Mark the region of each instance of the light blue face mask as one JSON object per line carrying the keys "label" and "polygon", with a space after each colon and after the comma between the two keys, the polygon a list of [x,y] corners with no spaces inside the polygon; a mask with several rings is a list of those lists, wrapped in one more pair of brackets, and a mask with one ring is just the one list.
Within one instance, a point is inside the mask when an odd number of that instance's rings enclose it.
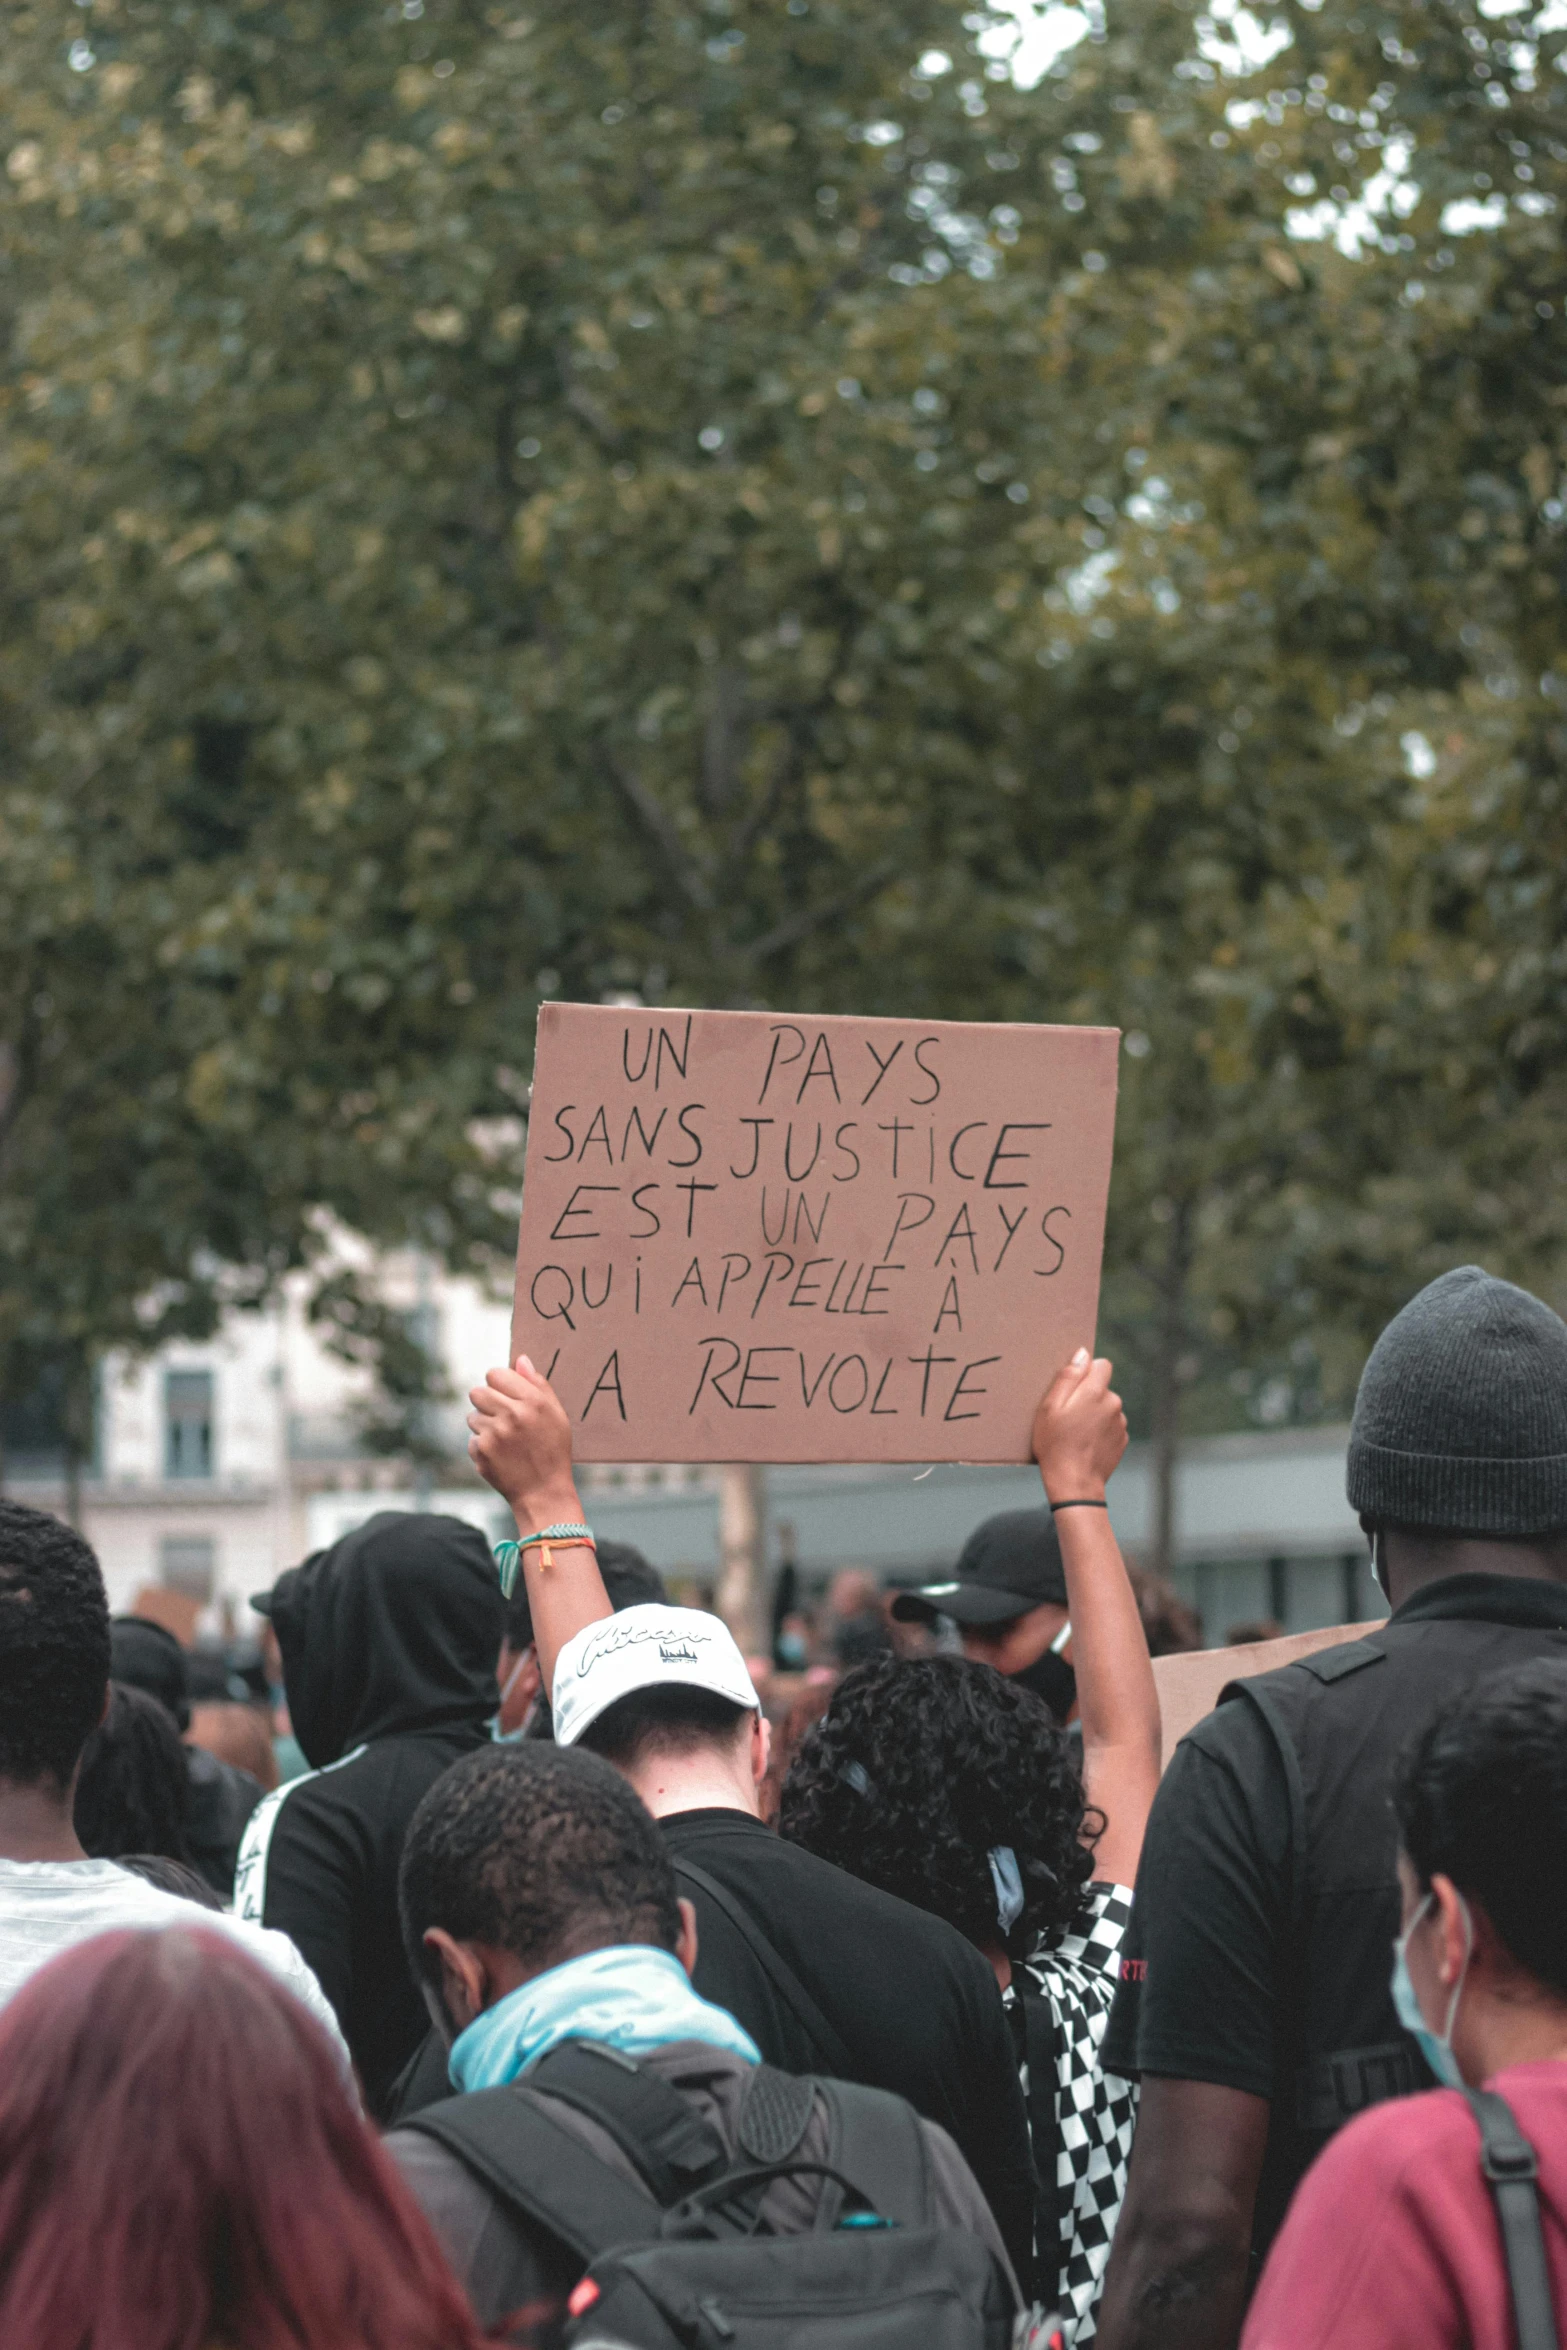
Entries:
{"label": "light blue face mask", "polygon": [[1391,1986],[1393,2001],[1401,2024],[1416,2040],[1431,2071],[1445,2087],[1463,2088],[1463,2077],[1450,2043],[1473,1949],[1473,1926],[1467,1904],[1460,1898],[1465,1934],[1464,1962],[1449,2000],[1442,2033],[1438,2034],[1425,2021],[1407,1964],[1407,1946],[1411,1936],[1432,1905],[1434,1896],[1428,1893],[1395,1943],[1395,1959]]}
{"label": "light blue face mask", "polygon": [[999,1846],[990,1850],[987,1856],[996,1897],[998,1925],[1003,1938],[1009,1935],[1025,1908],[1025,1897],[1019,1868],[1014,1849],[1009,1846]]}

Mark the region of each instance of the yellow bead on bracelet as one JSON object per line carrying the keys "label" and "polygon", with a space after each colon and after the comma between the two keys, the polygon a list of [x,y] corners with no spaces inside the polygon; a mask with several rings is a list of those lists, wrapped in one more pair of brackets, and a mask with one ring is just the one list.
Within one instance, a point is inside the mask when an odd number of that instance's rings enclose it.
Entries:
{"label": "yellow bead on bracelet", "polygon": [[596,1542],[591,1530],[584,1522],[564,1522],[552,1525],[519,1540],[517,1547],[519,1555],[529,1547],[539,1547],[541,1551],[541,1568],[547,1572],[553,1567],[553,1546],[565,1547],[586,1546],[596,1550]]}
{"label": "yellow bead on bracelet", "polygon": [[502,1542],[494,1545],[494,1555],[503,1596],[509,1600],[515,1588],[523,1553],[528,1547],[541,1548],[541,1566],[546,1573],[553,1567],[553,1547],[587,1546],[596,1550],[596,1541],[586,1524],[564,1523],[551,1526],[519,1540]]}

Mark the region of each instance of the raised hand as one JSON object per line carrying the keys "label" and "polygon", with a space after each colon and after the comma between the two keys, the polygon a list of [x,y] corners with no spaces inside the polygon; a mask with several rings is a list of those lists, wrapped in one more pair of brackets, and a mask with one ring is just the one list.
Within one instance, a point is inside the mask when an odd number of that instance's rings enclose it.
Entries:
{"label": "raised hand", "polygon": [[508,1500],[522,1529],[579,1518],[580,1506],[573,1479],[571,1426],[565,1410],[548,1382],[523,1354],[512,1367],[490,1369],[483,1384],[470,1391],[469,1452],[481,1475]]}
{"label": "raised hand", "polygon": [[1106,1482],[1121,1460],[1129,1438],[1122,1400],[1109,1387],[1113,1364],[1106,1358],[1090,1359],[1087,1348],[1080,1348],[1051,1384],[1036,1410],[1031,1446],[1049,1501],[1080,1500],[1103,1501]]}

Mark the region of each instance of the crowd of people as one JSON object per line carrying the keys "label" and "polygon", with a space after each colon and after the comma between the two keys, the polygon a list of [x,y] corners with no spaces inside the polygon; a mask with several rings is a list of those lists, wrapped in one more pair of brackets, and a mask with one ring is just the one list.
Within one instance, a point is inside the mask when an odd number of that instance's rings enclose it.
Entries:
{"label": "crowd of people", "polygon": [[[111,1615],[92,1549],[55,1517],[0,1499],[0,2343],[13,2350],[618,2350],[884,2349],[1364,2350],[1548,2350],[1567,2315],[1567,1324],[1523,1290],[1463,1267],[1413,1297],[1371,1351],[1356,1399],[1347,1477],[1390,1613],[1378,1629],[1233,1683],[1162,1768],[1153,1652],[1193,1633],[1122,1561],[1105,1502],[1127,1435],[1109,1364],[1080,1353],[1041,1399],[1033,1429],[1044,1503],[979,1526],[946,1578],[894,1598],[845,1577],[813,1618],[796,1586],[780,1592],[770,1660],[746,1659],[714,1613],[674,1603],[640,1554],[593,1538],[574,1478],[568,1417],[526,1357],[474,1388],[471,1454],[516,1517],[515,1545],[440,1516],[384,1513],[285,1574],[254,1602],[267,1630],[260,1688],[217,1691],[205,1743],[189,1655],[158,1625]],[[270,1679],[287,1711],[257,1732]]]}

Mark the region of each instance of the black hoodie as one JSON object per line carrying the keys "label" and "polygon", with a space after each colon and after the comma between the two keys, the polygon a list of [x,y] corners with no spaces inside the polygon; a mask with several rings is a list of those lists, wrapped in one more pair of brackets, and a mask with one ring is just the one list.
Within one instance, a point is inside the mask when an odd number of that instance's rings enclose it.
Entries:
{"label": "black hoodie", "polygon": [[313,1770],[270,1795],[254,1814],[241,1847],[235,1890],[235,1914],[287,1932],[312,1968],[338,2016],[374,2113],[426,2029],[426,2011],[403,1956],[397,1906],[398,1865],[410,1817],[429,1786],[459,1757],[484,1743],[498,1703],[495,1670],[505,1607],[490,1547],[480,1531],[450,1517],[386,1511],[282,1576],[262,1602],[277,1634],[292,1727]]}

